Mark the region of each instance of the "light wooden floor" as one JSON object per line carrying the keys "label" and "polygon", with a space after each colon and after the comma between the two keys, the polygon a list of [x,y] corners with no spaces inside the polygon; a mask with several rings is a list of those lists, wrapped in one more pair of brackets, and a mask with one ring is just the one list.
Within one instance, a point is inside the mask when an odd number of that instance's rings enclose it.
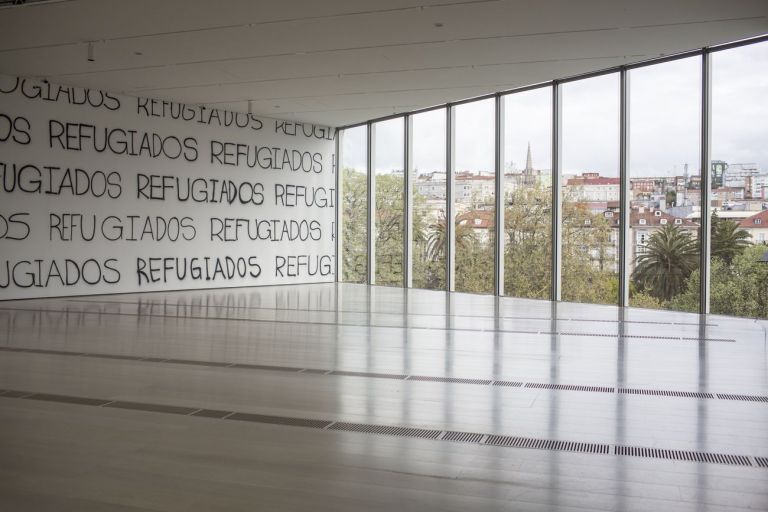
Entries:
{"label": "light wooden floor", "polygon": [[[125,510],[141,511],[288,510],[338,511],[397,510],[578,510],[679,511],[768,509],[768,468],[759,468],[760,457],[768,457],[768,398],[768,352],[766,324],[744,319],[596,306],[353,285],[330,284],[0,302],[0,511]],[[391,426],[482,434],[483,442],[462,442],[312,428],[186,415],[186,409],[231,412]],[[616,446],[653,448],[747,457],[747,466],[615,455]],[[492,434],[610,446],[609,454],[490,446]],[[183,414],[116,408],[131,402],[177,407]],[[102,400],[83,404],[61,403],[61,396]],[[555,384],[573,389],[541,389],[539,384]]]}

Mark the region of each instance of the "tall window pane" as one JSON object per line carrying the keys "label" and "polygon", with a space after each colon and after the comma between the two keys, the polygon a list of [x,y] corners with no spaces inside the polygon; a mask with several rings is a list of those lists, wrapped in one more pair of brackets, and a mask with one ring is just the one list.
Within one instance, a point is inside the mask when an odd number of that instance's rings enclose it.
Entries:
{"label": "tall window pane", "polygon": [[551,142],[552,132],[552,89],[548,87],[509,95],[504,98],[504,166],[505,218],[504,222],[505,244],[504,294],[508,296],[545,299],[549,298],[551,282],[552,200]]}
{"label": "tall window pane", "polygon": [[342,204],[342,278],[343,282],[362,283],[367,282],[367,177],[368,173],[367,164],[367,126],[362,126],[345,130],[341,134]]}
{"label": "tall window pane", "polygon": [[699,307],[699,218],[701,209],[700,164],[700,109],[701,69],[700,58],[689,58],[636,69],[629,72],[630,92],[629,96],[630,190],[630,228],[628,242],[631,275],[630,306],[671,309],[695,312]]}
{"label": "tall window pane", "polygon": [[710,309],[712,313],[749,317],[768,318],[768,218],[768,42],[712,53],[712,168],[711,172],[713,217],[712,222]]}
{"label": "tall window pane", "polygon": [[373,164],[375,176],[375,207],[374,214],[375,236],[375,276],[377,285],[403,286],[404,218],[404,117],[373,124]]}
{"label": "tall window pane", "polygon": [[620,181],[619,176],[619,82],[617,73],[568,83],[562,85],[562,218],[562,299],[568,301],[609,304],[618,304],[618,232]]}
{"label": "tall window pane", "polygon": [[495,169],[495,100],[489,99],[455,106],[454,190],[453,194],[456,211],[455,222],[455,260],[456,292],[493,293],[494,281]]}
{"label": "tall window pane", "polygon": [[445,237],[446,215],[446,169],[445,165],[446,149],[446,110],[440,109],[411,116],[411,168],[413,188],[413,287],[420,288],[444,290],[446,273],[446,251],[447,241]]}

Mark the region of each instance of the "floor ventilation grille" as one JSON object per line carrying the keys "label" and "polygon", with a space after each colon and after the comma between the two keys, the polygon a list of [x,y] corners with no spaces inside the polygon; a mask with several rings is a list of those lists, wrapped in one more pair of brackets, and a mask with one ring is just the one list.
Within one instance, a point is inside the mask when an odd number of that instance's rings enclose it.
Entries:
{"label": "floor ventilation grille", "polygon": [[689,451],[665,449],[621,446],[615,446],[617,455],[673,460],[712,463],[745,466],[752,466],[748,456]]}
{"label": "floor ventilation grille", "polygon": [[102,406],[107,404],[111,401],[107,400],[90,398],[64,395],[36,393],[25,397],[28,399],[44,401],[64,403],[94,406]]}
{"label": "floor ventilation grille", "polygon": [[494,387],[495,386],[512,387],[521,387],[523,386],[523,382],[515,381],[497,380],[493,382]]}
{"label": "floor ventilation grille", "polygon": [[301,427],[315,428],[322,429],[332,424],[332,421],[313,419],[308,419],[288,417],[264,415],[256,414],[235,412],[224,417],[228,420],[246,421],[260,423],[272,424]]}
{"label": "floor ventilation grille", "polygon": [[164,405],[136,402],[112,401],[103,405],[103,407],[125,409],[149,412],[154,412],[175,414],[190,415],[198,410],[197,408]]}
{"label": "floor ventilation grille", "polygon": [[639,395],[658,396],[678,397],[695,398],[700,398],[713,399],[714,395],[712,393],[700,392],[671,391],[665,390],[639,389],[635,388],[619,388],[618,393]]}
{"label": "floor ventilation grille", "polygon": [[116,401],[86,397],[7,390],[0,390],[0,397],[24,399],[87,406],[184,415],[198,417],[330,430],[468,443],[499,447],[507,447],[621,456],[626,456],[729,465],[768,468],[768,457],[753,457],[754,461],[748,456],[719,453],[703,452],[582,442],[541,439],[499,434],[489,434],[410,427],[366,424],[349,422],[334,422],[329,420],[276,416],[250,413],[136,402]]}
{"label": "floor ventilation grille", "polygon": [[445,377],[420,376],[409,376],[408,381],[425,381],[432,382],[455,383],[467,384],[488,385],[492,382],[490,379],[479,379],[465,378]]}
{"label": "floor ventilation grille", "polygon": [[375,425],[342,422],[335,422],[327,429],[334,430],[387,435],[395,436],[432,439],[436,439],[442,434],[440,430],[423,429],[406,427]]}
{"label": "floor ventilation grille", "polygon": [[472,443],[480,443],[484,436],[484,434],[478,433],[461,432],[453,431],[448,431],[439,439],[447,441],[452,441]]}
{"label": "floor ventilation grille", "polygon": [[288,372],[298,372],[302,370],[302,368],[282,366],[270,365],[249,364],[243,363],[234,363],[228,367],[237,368],[257,370],[279,371]]}
{"label": "floor ventilation grille", "polygon": [[391,379],[402,380],[406,378],[406,375],[395,374],[377,373],[358,372],[352,371],[342,371],[339,370],[335,371],[331,371],[328,375],[345,376],[352,376],[363,377],[378,378]]}
{"label": "floor ventilation grille", "polygon": [[718,393],[717,397],[721,399],[730,400],[747,401],[768,403],[768,396],[740,395],[742,394],[722,394]]}
{"label": "floor ventilation grille", "polygon": [[586,391],[597,392],[614,393],[616,388],[610,387],[593,386],[573,385],[555,384],[539,383],[526,383],[525,388],[548,389],[574,391]]}
{"label": "floor ventilation grille", "polygon": [[499,435],[490,435],[483,444],[497,446],[551,450],[598,454],[610,454],[610,448],[608,444],[589,443],[565,441],[559,441]]}

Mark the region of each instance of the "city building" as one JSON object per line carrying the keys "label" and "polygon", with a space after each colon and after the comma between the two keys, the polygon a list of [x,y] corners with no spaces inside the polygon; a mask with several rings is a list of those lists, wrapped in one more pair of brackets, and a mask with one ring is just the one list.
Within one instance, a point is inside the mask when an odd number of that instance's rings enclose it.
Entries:
{"label": "city building", "polygon": [[747,231],[750,235],[753,242],[759,244],[765,244],[768,240],[768,210],[764,210],[744,219],[739,222],[739,227]]}

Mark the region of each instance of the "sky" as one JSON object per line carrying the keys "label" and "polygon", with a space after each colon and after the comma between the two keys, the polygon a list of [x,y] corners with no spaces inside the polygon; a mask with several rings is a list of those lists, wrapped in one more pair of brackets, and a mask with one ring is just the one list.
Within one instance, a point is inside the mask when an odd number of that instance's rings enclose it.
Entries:
{"label": "sky", "polygon": [[[700,58],[695,57],[630,70],[630,176],[669,176],[682,174],[686,162],[692,175],[698,173],[700,126]],[[716,52],[712,55],[713,71],[712,158],[730,163],[757,163],[763,172],[768,173],[768,46],[767,42]],[[564,174],[596,171],[605,176],[618,176],[619,128],[619,82],[617,73],[563,84],[562,89],[562,153]],[[551,88],[544,88],[506,96],[504,111],[504,168],[522,169],[525,165],[527,147],[530,142],[534,169],[551,169]],[[493,99],[458,105],[455,109],[456,134],[455,163],[457,170],[492,171],[494,158]],[[441,109],[413,116],[413,165],[420,173],[445,169],[445,111]],[[403,122],[401,118],[376,124],[374,170],[386,172],[403,167]],[[365,127],[346,130],[343,138],[342,155],[344,167],[365,168]]]}

